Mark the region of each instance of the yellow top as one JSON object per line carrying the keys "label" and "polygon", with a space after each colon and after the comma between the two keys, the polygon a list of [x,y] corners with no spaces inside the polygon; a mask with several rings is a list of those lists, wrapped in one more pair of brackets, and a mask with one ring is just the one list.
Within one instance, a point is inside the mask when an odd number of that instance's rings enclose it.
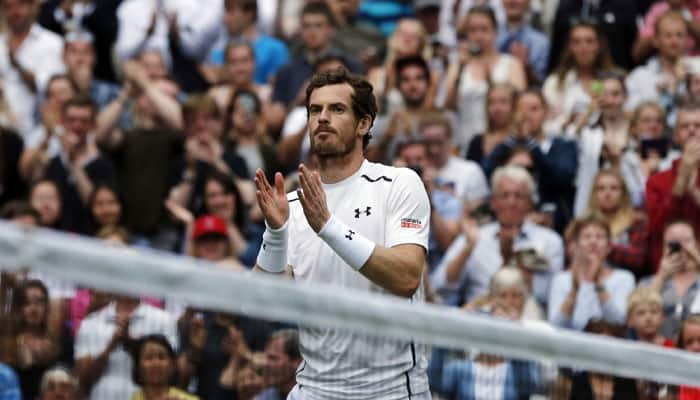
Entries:
{"label": "yellow top", "polygon": [[[181,390],[174,387],[171,387],[169,390],[168,395],[179,400],[199,400],[199,398],[186,392]],[[144,394],[142,390],[138,390],[131,398],[131,400],[146,400]]]}

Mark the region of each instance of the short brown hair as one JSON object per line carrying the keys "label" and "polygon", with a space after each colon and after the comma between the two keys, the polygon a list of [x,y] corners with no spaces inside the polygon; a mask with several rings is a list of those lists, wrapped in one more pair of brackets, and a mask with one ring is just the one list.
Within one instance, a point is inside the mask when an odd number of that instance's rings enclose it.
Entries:
{"label": "short brown hair", "polygon": [[422,115],[420,118],[418,130],[421,135],[424,129],[431,126],[440,126],[444,128],[448,137],[452,137],[452,126],[449,120],[443,112],[439,111],[429,111]]}
{"label": "short brown hair", "polygon": [[[313,76],[306,90],[305,106],[308,114],[310,98],[314,90],[325,86],[341,84],[347,84],[351,86],[353,90],[353,94],[351,95],[353,112],[356,118],[360,119],[366,116],[370,117],[370,130],[377,115],[377,104],[372,85],[363,77],[351,73],[344,68],[340,68],[335,70],[319,73]],[[368,146],[371,136],[369,132],[363,136],[363,149]]]}
{"label": "short brown hair", "polygon": [[245,12],[249,12],[253,14],[253,21],[257,21],[257,11],[258,13],[257,4],[257,0],[224,0],[224,6],[225,10],[229,11],[237,7]]}
{"label": "short brown hair", "polygon": [[206,94],[197,94],[195,95],[189,96],[183,107],[183,114],[185,122],[190,123],[198,114],[208,114],[212,115],[216,118],[221,118],[221,111],[216,102],[212,97]]}
{"label": "short brown hair", "polygon": [[62,112],[65,114],[69,108],[73,107],[80,108],[90,108],[92,117],[94,120],[97,116],[97,105],[93,99],[89,95],[83,94],[79,94],[66,101],[63,107]]}
{"label": "short brown hair", "polygon": [[584,229],[590,226],[596,226],[602,228],[605,232],[609,241],[611,238],[611,231],[609,225],[605,220],[600,217],[596,215],[589,215],[584,217],[577,219],[573,225],[572,232],[571,232],[573,240],[578,240],[580,235]]}

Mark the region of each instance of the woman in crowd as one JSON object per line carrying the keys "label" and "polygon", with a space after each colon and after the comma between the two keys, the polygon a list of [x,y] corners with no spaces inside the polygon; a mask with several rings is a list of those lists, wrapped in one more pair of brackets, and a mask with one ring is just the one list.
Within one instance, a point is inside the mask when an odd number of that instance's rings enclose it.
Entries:
{"label": "woman in crowd", "polygon": [[500,302],[513,309],[518,311],[520,319],[540,321],[545,319],[544,313],[534,297],[530,294],[528,282],[522,271],[516,267],[504,266],[495,273],[491,279],[488,294],[471,302],[465,306],[465,309],[472,310],[478,310],[481,305],[486,304],[493,300]]}
{"label": "woman in crowd", "polygon": [[692,225],[685,221],[675,221],[666,226],[663,237],[663,255],[660,262],[658,271],[652,276],[642,281],[640,285],[648,285],[660,293],[663,300],[664,318],[661,331],[665,337],[674,337],[678,332],[680,323],[690,312],[691,306],[698,293],[700,286],[700,275],[698,271],[700,264],[700,250],[696,242],[696,237]]}
{"label": "woman in crowd", "polygon": [[142,388],[132,396],[130,400],[195,400],[199,398],[179,389],[175,385],[177,378],[176,354],[166,337],[160,334],[150,334],[138,340],[133,351],[133,381]]}
{"label": "woman in crowd", "polygon": [[106,226],[117,226],[121,224],[123,220],[122,215],[122,203],[117,190],[114,186],[107,184],[98,184],[94,189],[88,199],[87,206],[92,231],[96,233]]}
{"label": "woman in crowd", "polygon": [[487,119],[486,131],[475,136],[471,139],[466,155],[467,159],[480,163],[484,158],[488,157],[496,146],[504,142],[510,133],[510,129],[512,124],[516,94],[515,89],[510,85],[506,83],[490,85],[487,92],[485,104]]}
{"label": "woman in crowd", "polygon": [[589,320],[599,318],[614,324],[621,324],[625,323],[627,298],[635,286],[634,276],[627,271],[613,268],[606,261],[610,250],[611,234],[609,226],[602,219],[591,216],[581,220],[573,234],[576,245],[569,270],[558,273],[552,281],[548,306],[548,319],[554,326],[579,330],[583,330]]}
{"label": "woman in crowd", "polygon": [[594,179],[593,188],[588,202],[587,215],[595,215],[605,221],[610,228],[612,238],[610,246],[610,252],[607,259],[611,264],[631,271],[637,276],[647,275],[649,265],[648,252],[649,230],[646,216],[633,207],[630,194],[621,175],[613,170],[605,170],[599,172]]}
{"label": "woman in crowd", "polygon": [[17,372],[22,389],[23,397],[27,399],[35,399],[38,395],[41,378],[44,372],[58,360],[60,349],[60,332],[49,332],[49,302],[48,291],[45,285],[39,280],[27,280],[22,283],[13,295],[13,331],[15,343],[15,360],[12,364]]}
{"label": "woman in crowd", "polygon": [[508,83],[517,90],[524,90],[527,84],[524,68],[518,59],[507,54],[500,54],[496,47],[496,37],[498,28],[493,10],[487,6],[476,6],[471,8],[459,24],[458,33],[460,42],[458,46],[459,60],[448,67],[445,79],[446,90],[445,107],[457,110],[459,117],[468,127],[454,135],[455,144],[462,148],[466,147],[468,139],[474,134],[486,132],[487,122],[487,114],[484,106],[489,85],[500,83]]}
{"label": "woman in crowd", "polygon": [[593,84],[598,74],[604,71],[611,70],[614,66],[605,38],[595,25],[588,22],[579,22],[572,25],[569,31],[568,42],[556,69],[545,81],[543,87],[543,92],[554,117],[553,128],[561,133],[561,129],[573,122],[578,122],[579,117],[585,112],[590,102],[593,91],[600,91],[600,83]]}
{"label": "woman in crowd", "polygon": [[640,104],[632,113],[630,131],[630,136],[634,141],[638,185],[646,186],[646,181],[652,174],[670,168],[673,161],[680,157],[680,152],[672,148],[670,138],[667,131],[666,114],[658,102],[648,101]]}
{"label": "woman in crowd", "polygon": [[636,177],[638,170],[635,161],[634,152],[628,150],[630,141],[628,136],[630,123],[623,109],[626,97],[626,92],[623,75],[610,72],[601,75],[599,82],[602,86],[600,93],[595,95],[583,119],[588,121],[592,116],[595,121],[589,126],[583,126],[578,130],[579,166],[576,180],[577,188],[574,209],[575,214],[578,218],[585,212],[592,189],[595,177],[599,169],[611,169],[620,171],[632,196],[632,200],[635,207],[641,205],[645,190]]}
{"label": "woman in crowd", "polygon": [[38,211],[40,216],[39,222],[42,227],[58,229],[60,225],[62,205],[62,201],[59,189],[55,182],[48,180],[40,180],[33,184],[30,190],[29,201],[32,207]]}

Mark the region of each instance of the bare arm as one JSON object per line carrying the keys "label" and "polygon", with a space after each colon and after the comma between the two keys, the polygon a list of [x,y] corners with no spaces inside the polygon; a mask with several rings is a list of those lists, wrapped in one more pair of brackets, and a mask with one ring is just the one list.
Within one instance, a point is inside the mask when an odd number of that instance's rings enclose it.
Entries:
{"label": "bare arm", "polygon": [[123,112],[127,102],[129,99],[130,84],[128,81],[118,97],[108,104],[97,116],[97,127],[95,131],[96,140],[100,143],[108,145],[110,147],[118,145],[118,143],[109,143],[119,135],[114,135],[114,130]]}
{"label": "bare arm", "polygon": [[411,297],[420,285],[423,269],[425,262],[426,252],[424,248],[415,244],[403,244],[389,248],[377,245],[369,259],[359,272],[376,284],[396,295],[404,297]]}

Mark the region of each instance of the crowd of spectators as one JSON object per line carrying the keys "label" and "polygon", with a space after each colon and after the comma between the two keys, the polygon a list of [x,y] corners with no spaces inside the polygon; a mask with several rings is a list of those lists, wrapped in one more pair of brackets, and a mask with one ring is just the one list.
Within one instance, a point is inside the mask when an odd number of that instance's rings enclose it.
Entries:
{"label": "crowd of spectators", "polygon": [[[424,277],[427,301],[538,326],[590,332],[700,352],[700,244],[700,0],[3,0],[0,4],[0,217],[22,225],[40,226],[93,237],[116,246],[159,249],[210,261],[233,274],[253,268],[265,227],[252,180],[258,168],[269,178],[281,170],[288,191],[297,187],[297,164],[315,165],[306,124],[306,86],[313,74],[343,67],[366,77],[373,85],[379,108],[365,156],[371,161],[412,168],[423,180],[432,205],[430,247]],[[3,272],[0,285],[0,399],[284,399],[294,384],[294,373],[301,360],[296,331],[290,326],[192,308],[178,299],[137,298],[91,290],[24,267],[20,272]],[[682,399],[700,399],[700,390],[617,378],[482,354],[460,358],[436,348],[428,370],[435,397],[520,399],[558,387],[556,398],[660,398],[672,392]]]}

